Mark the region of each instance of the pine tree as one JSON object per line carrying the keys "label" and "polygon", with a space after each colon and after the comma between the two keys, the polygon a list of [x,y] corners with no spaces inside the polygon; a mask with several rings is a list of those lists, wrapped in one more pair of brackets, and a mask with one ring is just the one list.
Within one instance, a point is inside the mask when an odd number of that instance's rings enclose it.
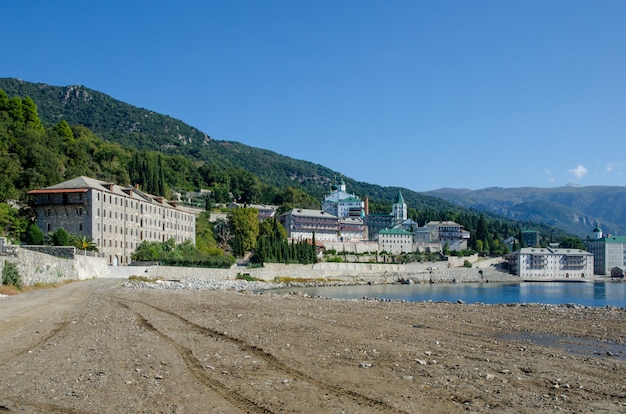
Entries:
{"label": "pine tree", "polygon": [[38,115],[36,103],[29,97],[27,96],[22,99],[22,104],[25,126],[36,130],[42,133],[46,131]]}

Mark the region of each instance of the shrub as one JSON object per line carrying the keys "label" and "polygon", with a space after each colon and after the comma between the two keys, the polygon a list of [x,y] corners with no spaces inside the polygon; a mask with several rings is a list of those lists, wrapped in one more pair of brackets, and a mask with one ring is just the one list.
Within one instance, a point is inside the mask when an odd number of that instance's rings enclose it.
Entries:
{"label": "shrub", "polygon": [[473,266],[471,262],[469,260],[465,260],[464,263],[464,267],[471,268]]}
{"label": "shrub", "polygon": [[2,283],[8,285],[14,286],[19,289],[21,289],[22,285],[21,277],[17,269],[16,265],[9,261],[5,261],[4,267],[2,271]]}

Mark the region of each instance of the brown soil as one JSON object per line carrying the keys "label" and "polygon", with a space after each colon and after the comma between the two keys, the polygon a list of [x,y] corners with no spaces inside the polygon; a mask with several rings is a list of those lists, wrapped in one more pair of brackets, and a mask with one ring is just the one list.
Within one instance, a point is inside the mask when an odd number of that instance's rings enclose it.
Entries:
{"label": "brown soil", "polygon": [[[0,299],[0,411],[58,413],[281,413],[441,413],[469,411],[514,413],[573,412],[626,413],[626,360],[623,352],[626,339],[626,309],[590,308],[385,302],[368,300],[347,301],[226,291],[136,290],[123,287],[119,281],[93,280],[51,289]],[[567,352],[578,345],[585,344],[579,353]]]}

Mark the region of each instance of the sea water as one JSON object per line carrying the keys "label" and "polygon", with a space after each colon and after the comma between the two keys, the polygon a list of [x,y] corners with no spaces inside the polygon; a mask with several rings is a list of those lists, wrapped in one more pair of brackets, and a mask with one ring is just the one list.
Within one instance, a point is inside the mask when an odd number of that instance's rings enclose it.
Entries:
{"label": "sea water", "polygon": [[285,292],[301,292],[309,295],[330,298],[373,298],[414,302],[428,301],[439,302],[455,302],[495,304],[516,303],[571,304],[597,307],[612,306],[626,308],[626,283],[610,282],[522,282],[520,283],[456,283],[414,284],[387,284],[296,288],[281,290]]}

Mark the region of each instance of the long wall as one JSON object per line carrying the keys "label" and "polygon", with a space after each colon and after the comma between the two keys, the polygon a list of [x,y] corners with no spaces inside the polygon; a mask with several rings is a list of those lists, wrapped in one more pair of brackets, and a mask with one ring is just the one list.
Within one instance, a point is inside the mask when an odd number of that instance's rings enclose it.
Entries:
{"label": "long wall", "polygon": [[6,261],[10,262],[16,265],[19,274],[23,285],[32,285],[38,283],[54,283],[69,280],[82,280],[91,278],[100,277],[107,274],[109,268],[104,258],[75,255],[73,259],[66,257],[59,257],[37,251],[20,248],[16,248],[16,255],[0,256],[0,273],[4,268]]}

